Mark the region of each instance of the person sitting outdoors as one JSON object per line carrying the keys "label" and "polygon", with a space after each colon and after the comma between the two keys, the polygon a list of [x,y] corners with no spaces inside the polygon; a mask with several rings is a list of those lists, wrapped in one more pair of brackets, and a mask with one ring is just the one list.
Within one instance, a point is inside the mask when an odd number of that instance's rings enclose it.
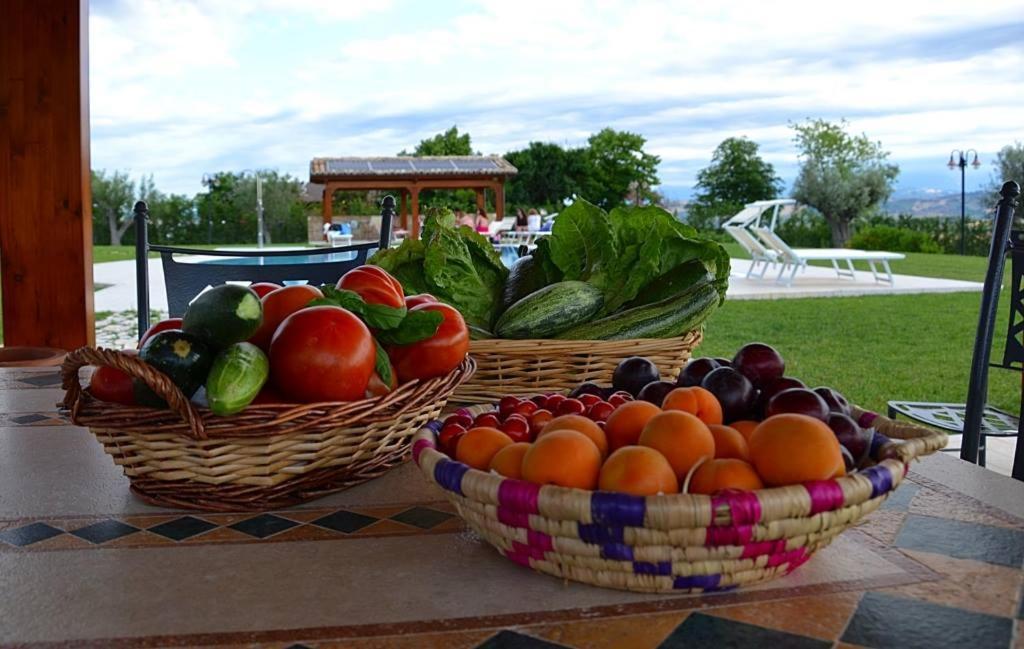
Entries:
{"label": "person sitting outdoors", "polygon": [[475,228],[477,232],[486,234],[489,231],[490,221],[484,208],[479,208],[475,220]]}
{"label": "person sitting outdoors", "polygon": [[523,232],[528,231],[529,227],[528,216],[522,208],[518,208],[516,211],[516,219],[514,229],[518,232]]}
{"label": "person sitting outdoors", "polygon": [[541,231],[541,217],[535,208],[531,208],[528,213],[528,231]]}
{"label": "person sitting outdoors", "polygon": [[457,227],[458,226],[464,225],[473,229],[475,225],[475,221],[473,216],[465,213],[460,209],[455,209],[454,212]]}

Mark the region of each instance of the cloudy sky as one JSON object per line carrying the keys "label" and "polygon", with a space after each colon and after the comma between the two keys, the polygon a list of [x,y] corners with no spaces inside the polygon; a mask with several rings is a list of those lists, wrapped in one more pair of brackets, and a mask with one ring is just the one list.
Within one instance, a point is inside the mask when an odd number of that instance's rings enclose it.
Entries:
{"label": "cloudy sky", "polygon": [[528,0],[395,1],[317,0],[91,0],[90,5],[90,78],[93,168],[153,175],[160,190],[194,194],[205,172],[273,168],[307,180],[309,159],[327,155],[391,155],[455,124],[472,135],[475,150],[500,154],[538,139],[575,147],[605,125],[645,135],[650,151],[662,157],[660,176],[667,196],[685,198],[716,145],[725,137],[744,135],[756,141],[787,182],[792,181],[797,163],[788,123],[809,117],[848,118],[851,128],[881,141],[901,168],[900,188],[959,191],[959,175],[944,167],[952,148],[975,147],[986,164],[980,171],[967,170],[969,189],[991,183],[994,151],[1024,137],[1024,0],[801,2],[700,2]]}

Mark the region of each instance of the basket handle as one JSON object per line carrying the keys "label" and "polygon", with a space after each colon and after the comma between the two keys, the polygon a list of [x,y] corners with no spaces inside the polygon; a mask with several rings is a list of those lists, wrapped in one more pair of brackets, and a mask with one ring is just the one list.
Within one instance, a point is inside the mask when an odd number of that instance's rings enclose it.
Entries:
{"label": "basket handle", "polygon": [[92,365],[112,367],[142,381],[157,395],[166,401],[171,411],[179,415],[188,426],[188,435],[197,440],[207,439],[203,420],[191,402],[167,376],[137,357],[117,351],[84,346],[67,355],[61,367],[62,381],[62,388],[66,390],[63,406],[71,411],[72,421],[75,422],[83,391],[78,374],[81,367]]}

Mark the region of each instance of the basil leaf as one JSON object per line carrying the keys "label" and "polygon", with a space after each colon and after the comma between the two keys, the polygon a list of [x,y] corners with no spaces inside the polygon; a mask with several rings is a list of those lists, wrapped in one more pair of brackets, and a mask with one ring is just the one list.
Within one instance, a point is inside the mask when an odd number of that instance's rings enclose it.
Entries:
{"label": "basil leaf", "polygon": [[428,339],[435,335],[444,319],[443,313],[435,311],[425,311],[412,311],[408,313],[397,328],[377,332],[377,337],[382,343],[390,345],[406,345]]}
{"label": "basil leaf", "polygon": [[385,385],[390,387],[392,383],[392,370],[389,358],[386,352],[379,342],[375,340],[376,351],[375,370]]}
{"label": "basil leaf", "polygon": [[325,297],[310,302],[310,306],[330,305],[339,306],[348,310],[360,317],[368,326],[374,329],[392,329],[400,325],[408,312],[404,305],[399,308],[376,304],[368,304],[355,292],[345,289],[340,289],[324,284],[320,288]]}

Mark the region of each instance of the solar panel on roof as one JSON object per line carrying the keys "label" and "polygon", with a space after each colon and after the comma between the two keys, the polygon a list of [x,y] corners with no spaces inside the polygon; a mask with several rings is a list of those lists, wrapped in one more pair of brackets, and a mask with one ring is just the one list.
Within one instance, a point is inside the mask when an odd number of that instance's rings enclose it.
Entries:
{"label": "solar panel on roof", "polygon": [[477,159],[475,160],[454,160],[453,162],[459,170],[484,170],[497,169],[498,167],[494,160],[488,159]]}
{"label": "solar panel on roof", "polygon": [[367,161],[345,160],[327,160],[327,173],[340,173],[356,171],[369,171],[369,165]]}
{"label": "solar panel on roof", "polygon": [[394,160],[392,161],[370,161],[370,168],[375,171],[412,171],[412,166],[408,160]]}
{"label": "solar panel on roof", "polygon": [[428,160],[419,159],[412,161],[412,163],[416,171],[423,172],[453,171],[455,169],[450,160],[446,159],[434,160]]}

